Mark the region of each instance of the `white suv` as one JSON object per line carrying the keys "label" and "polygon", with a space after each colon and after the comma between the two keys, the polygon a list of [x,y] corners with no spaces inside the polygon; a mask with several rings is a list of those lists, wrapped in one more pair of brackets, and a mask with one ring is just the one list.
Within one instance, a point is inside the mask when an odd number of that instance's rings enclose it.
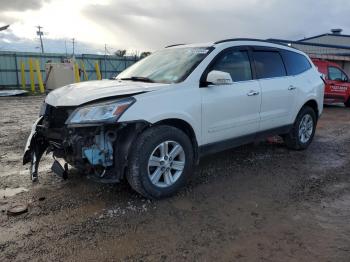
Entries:
{"label": "white suv", "polygon": [[145,197],[154,198],[166,197],[176,192],[192,176],[194,166],[203,155],[224,150],[254,141],[272,135],[281,135],[289,148],[299,150],[306,149],[312,141],[317,121],[323,108],[324,83],[314,65],[304,53],[289,47],[260,40],[244,39],[230,39],[207,44],[175,45],[156,52],[128,68],[114,79],[79,83],[66,86],[52,92],[46,97],[39,118],[34,125],[26,146],[23,163],[31,163],[31,176],[33,181],[38,179],[38,164],[44,151],[51,152],[55,158],[63,158],[66,162],[63,167],[56,159],[52,167],[53,171],[64,178],[68,175],[68,163],[89,177],[102,182],[117,182],[125,177],[133,188]]}

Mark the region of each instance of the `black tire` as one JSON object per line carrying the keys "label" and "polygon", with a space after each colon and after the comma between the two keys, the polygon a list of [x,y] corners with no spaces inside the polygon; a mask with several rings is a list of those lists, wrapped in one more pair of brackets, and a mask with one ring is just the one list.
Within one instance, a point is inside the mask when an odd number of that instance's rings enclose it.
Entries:
{"label": "black tire", "polygon": [[[312,108],[308,106],[304,106],[300,111],[297,116],[292,128],[289,133],[283,136],[284,141],[287,147],[294,150],[304,150],[308,148],[312,141],[315,133],[317,121],[316,113],[315,112]],[[300,124],[305,115],[310,115],[312,119],[313,123],[313,128],[312,133],[309,139],[305,142],[302,141],[299,135],[299,132]]]}
{"label": "black tire", "polygon": [[350,107],[350,98],[345,102],[344,101],[344,105],[347,107]]}
{"label": "black tire", "polygon": [[[193,173],[194,157],[194,152],[190,138],[182,131],[174,127],[168,126],[156,126],[148,129],[141,133],[136,140],[135,140],[131,149],[128,166],[127,175],[127,179],[131,187],[146,198],[157,199],[168,197],[174,194],[182,187],[183,187]],[[152,183],[149,174],[149,169],[148,162],[158,145],[166,141],[174,141],[180,145],[183,149],[185,162],[183,170],[179,178],[173,184],[166,187],[160,187]]]}

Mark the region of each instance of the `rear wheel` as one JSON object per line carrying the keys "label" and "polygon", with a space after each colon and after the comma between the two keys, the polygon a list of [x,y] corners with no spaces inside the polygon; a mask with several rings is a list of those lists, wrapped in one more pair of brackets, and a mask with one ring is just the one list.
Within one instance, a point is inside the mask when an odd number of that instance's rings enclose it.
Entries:
{"label": "rear wheel", "polygon": [[130,157],[127,175],[127,180],[133,189],[142,195],[148,198],[160,198],[167,197],[177,192],[186,182],[192,173],[193,169],[193,151],[192,144],[189,138],[185,133],[178,129],[170,126],[157,126],[146,130],[137,138],[133,146]]}
{"label": "rear wheel", "polygon": [[301,110],[298,115],[293,126],[293,127],[289,133],[283,137],[287,147],[296,150],[303,150],[307,148],[311,143],[313,139],[315,133],[316,125],[317,120],[315,111],[309,106],[304,106]]}
{"label": "rear wheel", "polygon": [[350,107],[350,98],[345,102],[344,101],[344,105],[347,107]]}

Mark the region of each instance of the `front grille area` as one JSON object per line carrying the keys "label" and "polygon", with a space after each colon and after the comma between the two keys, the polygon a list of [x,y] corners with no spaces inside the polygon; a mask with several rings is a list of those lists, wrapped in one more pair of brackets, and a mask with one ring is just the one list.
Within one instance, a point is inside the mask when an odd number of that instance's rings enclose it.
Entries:
{"label": "front grille area", "polygon": [[49,128],[61,128],[64,126],[65,122],[68,118],[71,112],[73,112],[75,108],[71,107],[55,107],[47,104],[44,116],[45,120],[49,123]]}

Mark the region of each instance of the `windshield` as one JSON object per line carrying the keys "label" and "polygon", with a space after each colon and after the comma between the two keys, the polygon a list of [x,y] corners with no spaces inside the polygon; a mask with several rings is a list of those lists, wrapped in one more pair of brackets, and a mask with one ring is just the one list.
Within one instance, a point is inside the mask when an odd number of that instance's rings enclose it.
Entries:
{"label": "windshield", "polygon": [[208,54],[210,49],[206,47],[186,47],[184,48],[171,48],[158,51],[136,63],[118,75],[115,79],[122,80],[167,83],[177,83],[183,81]]}

